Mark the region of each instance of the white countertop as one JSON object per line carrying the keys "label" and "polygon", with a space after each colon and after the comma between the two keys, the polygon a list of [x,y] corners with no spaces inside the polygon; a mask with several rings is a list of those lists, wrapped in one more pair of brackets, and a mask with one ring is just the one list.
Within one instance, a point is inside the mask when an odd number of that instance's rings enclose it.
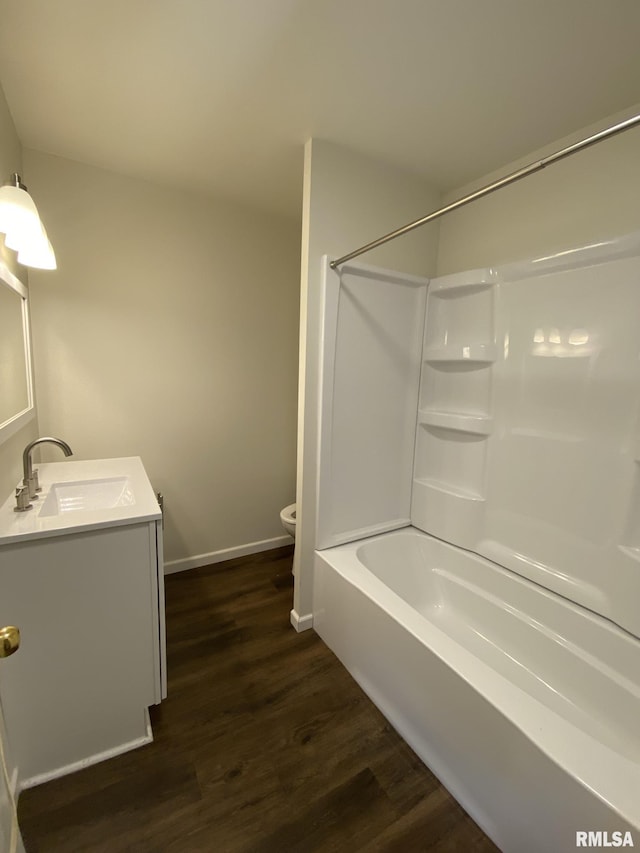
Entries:
{"label": "white countertop", "polygon": [[[162,518],[156,496],[150,483],[140,457],[120,458],[33,464],[39,473],[39,482],[42,489],[37,500],[32,500],[33,508],[26,512],[14,512],[15,502],[14,494],[10,495],[0,509],[0,545],[26,541],[31,539],[70,534],[75,532],[144,522]],[[54,515],[39,515],[53,485],[82,481],[101,480],[126,476],[129,480],[132,501],[129,505],[98,509],[85,509],[77,511],[67,511]]]}

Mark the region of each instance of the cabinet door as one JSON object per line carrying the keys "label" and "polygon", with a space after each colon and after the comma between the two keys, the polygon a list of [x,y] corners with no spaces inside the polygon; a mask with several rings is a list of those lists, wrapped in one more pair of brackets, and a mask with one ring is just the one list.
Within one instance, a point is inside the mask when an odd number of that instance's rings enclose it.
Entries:
{"label": "cabinet door", "polygon": [[158,576],[155,549],[150,548],[150,524],[143,523],[36,540],[4,548],[0,554],[0,624],[17,623],[23,632],[20,652],[3,662],[0,688],[8,733],[19,768],[20,783],[33,784],[103,758],[148,739],[147,708],[156,701],[156,676],[158,652],[157,593],[154,604],[153,578]]}

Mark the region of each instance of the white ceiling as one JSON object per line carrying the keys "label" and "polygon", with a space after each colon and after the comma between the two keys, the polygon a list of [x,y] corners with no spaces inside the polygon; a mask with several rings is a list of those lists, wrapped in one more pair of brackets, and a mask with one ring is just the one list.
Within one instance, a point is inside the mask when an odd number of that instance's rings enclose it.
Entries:
{"label": "white ceiling", "polygon": [[309,136],[322,137],[406,168],[446,190],[459,186],[541,146],[640,101],[640,0],[0,0],[0,78],[23,146],[155,181],[228,197],[292,216],[299,216],[302,178],[302,145]]}

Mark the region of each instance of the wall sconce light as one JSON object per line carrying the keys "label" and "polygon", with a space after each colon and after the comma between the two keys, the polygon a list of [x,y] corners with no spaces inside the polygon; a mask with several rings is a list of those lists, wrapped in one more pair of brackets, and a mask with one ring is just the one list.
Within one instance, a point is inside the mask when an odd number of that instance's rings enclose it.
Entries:
{"label": "wall sconce light", "polygon": [[9,182],[0,188],[0,232],[5,233],[5,245],[17,252],[18,261],[25,266],[43,269],[57,269],[56,261],[54,252],[38,213],[37,208],[18,174],[14,173]]}

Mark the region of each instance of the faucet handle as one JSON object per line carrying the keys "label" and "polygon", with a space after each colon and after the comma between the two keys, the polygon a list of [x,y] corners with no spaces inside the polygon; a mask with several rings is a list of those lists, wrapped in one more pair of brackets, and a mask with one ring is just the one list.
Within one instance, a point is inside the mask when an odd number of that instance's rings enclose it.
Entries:
{"label": "faucet handle", "polygon": [[23,478],[23,487],[27,490],[30,500],[38,499],[38,495],[36,494],[37,476],[35,478],[32,471],[30,478]]}
{"label": "faucet handle", "polygon": [[24,512],[32,509],[32,505],[30,502],[30,495],[28,486],[26,485],[21,487],[16,487],[16,507],[14,507],[14,512]]}

